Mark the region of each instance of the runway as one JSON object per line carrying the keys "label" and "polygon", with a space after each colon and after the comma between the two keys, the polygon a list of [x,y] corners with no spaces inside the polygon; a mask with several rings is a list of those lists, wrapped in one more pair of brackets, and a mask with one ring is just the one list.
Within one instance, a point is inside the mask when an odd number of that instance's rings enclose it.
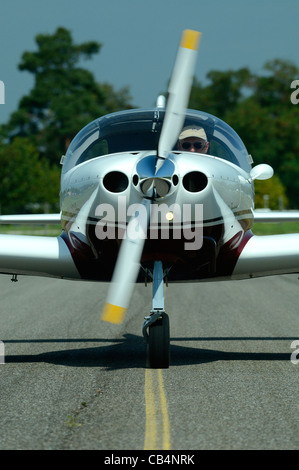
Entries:
{"label": "runway", "polygon": [[243,281],[190,284],[172,284],[165,288],[165,306],[170,318],[171,364],[169,369],[147,369],[145,365],[145,346],[142,335],[142,324],[151,307],[151,286],[136,286],[124,324],[117,326],[102,322],[100,316],[108,286],[104,284],[21,277],[17,283],[12,283],[9,276],[1,275],[0,280],[1,303],[0,314],[0,339],[3,343],[5,363],[0,364],[0,418],[1,422],[0,449],[27,450],[83,449],[122,450],[287,449],[299,449],[298,396],[299,363],[291,363],[292,343],[297,340],[299,346],[298,275],[291,275]]}

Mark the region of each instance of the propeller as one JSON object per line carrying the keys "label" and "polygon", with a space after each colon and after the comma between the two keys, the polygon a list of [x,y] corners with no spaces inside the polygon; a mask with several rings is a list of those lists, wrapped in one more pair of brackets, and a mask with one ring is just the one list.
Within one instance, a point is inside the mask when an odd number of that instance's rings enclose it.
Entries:
{"label": "propeller", "polygon": [[[175,62],[173,73],[169,84],[167,105],[162,129],[159,141],[157,159],[152,180],[148,180],[148,185],[144,185],[142,191],[145,196],[140,205],[140,209],[131,218],[127,227],[126,236],[122,241],[119,253],[110,285],[106,302],[103,309],[101,319],[116,324],[122,323],[131,298],[132,291],[140,269],[140,261],[144,245],[150,217],[150,208],[151,200],[146,198],[152,196],[157,189],[155,185],[159,179],[153,177],[161,175],[161,168],[164,164],[175,143],[182,128],[191,90],[197,51],[201,33],[191,30],[184,30]],[[163,186],[161,192],[168,191]]]}

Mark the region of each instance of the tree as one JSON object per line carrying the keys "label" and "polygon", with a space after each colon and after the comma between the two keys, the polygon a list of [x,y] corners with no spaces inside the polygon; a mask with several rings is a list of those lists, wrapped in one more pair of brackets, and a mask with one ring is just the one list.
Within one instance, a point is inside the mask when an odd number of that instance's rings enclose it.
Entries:
{"label": "tree", "polygon": [[50,203],[50,208],[56,212],[59,195],[60,169],[59,164],[61,155],[64,154],[71,140],[81,128],[91,121],[104,114],[131,107],[128,87],[118,91],[106,83],[97,83],[92,73],[80,66],[83,59],[89,59],[101,50],[101,44],[93,41],[75,45],[70,32],[61,26],[52,34],[41,34],[36,37],[37,51],[23,53],[18,69],[31,73],[34,77],[34,85],[31,91],[21,99],[17,110],[12,113],[8,122],[0,128],[1,137],[0,148],[1,167],[0,172],[0,202],[3,213],[14,213],[26,210],[27,204]]}
{"label": "tree", "polygon": [[195,78],[191,93],[189,106],[194,109],[200,109],[224,119],[227,112],[235,108],[238,104],[246,89],[252,85],[252,76],[248,68],[243,68],[236,71],[229,70],[224,72],[220,71],[211,71],[206,75],[210,83],[206,87],[202,87],[200,83]]}
{"label": "tree", "polygon": [[17,137],[13,142],[8,145],[0,144],[0,159],[1,163],[0,170],[0,202],[2,214],[6,214],[23,212],[28,204],[42,204],[46,203],[50,205],[50,209],[57,211],[57,207],[59,200],[59,169],[56,167],[50,167],[49,161],[40,158],[38,150],[28,138]]}
{"label": "tree", "polygon": [[128,89],[122,90],[118,93],[106,84],[102,85],[97,83],[92,73],[78,66],[81,59],[88,59],[100,51],[101,45],[93,41],[77,45],[73,41],[71,34],[67,29],[59,27],[53,35],[41,34],[36,37],[37,51],[24,53],[18,68],[33,74],[35,78],[35,84],[29,95],[23,97],[20,102],[18,110],[14,113],[4,131],[11,139],[17,136],[25,136],[32,139],[42,155],[49,159],[52,163],[59,162],[61,156],[65,151],[70,141],[79,130],[90,121],[104,114],[128,107],[130,107]]}
{"label": "tree", "polygon": [[268,119],[267,111],[262,108],[259,104],[251,100],[248,100],[240,104],[233,110],[226,113],[225,119],[234,129],[240,136],[244,142],[249,152],[252,156],[255,164],[264,163],[270,163],[271,159],[269,144],[271,135],[273,135],[273,121]]}
{"label": "tree", "polygon": [[288,200],[286,196],[285,188],[276,174],[271,178],[263,181],[259,180],[255,181],[255,208],[263,208],[265,207],[274,210],[282,209],[288,207]]}
{"label": "tree", "polygon": [[290,100],[291,91],[290,86],[293,80],[299,77],[299,69],[289,61],[278,59],[266,63],[261,75],[253,74],[246,68],[235,71],[220,72],[212,71],[207,76],[210,82],[205,88],[195,79],[190,102],[190,107],[209,112],[221,118],[233,127],[243,140],[255,163],[267,163],[271,165],[285,187],[290,208],[297,208],[299,203],[299,106],[294,106]]}
{"label": "tree", "polygon": [[283,108],[290,108],[290,85],[294,78],[298,77],[299,70],[292,62],[280,59],[276,59],[271,61],[266,62],[263,69],[266,73],[260,76],[255,76],[253,85],[254,89],[254,99],[263,107],[267,109],[274,116],[280,114]]}

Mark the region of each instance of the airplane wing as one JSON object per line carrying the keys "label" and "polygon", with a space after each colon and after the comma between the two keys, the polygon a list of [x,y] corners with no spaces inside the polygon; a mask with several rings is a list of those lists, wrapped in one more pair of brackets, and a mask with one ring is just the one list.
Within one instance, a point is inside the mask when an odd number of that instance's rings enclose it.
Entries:
{"label": "airplane wing", "polygon": [[[0,272],[13,275],[24,275],[53,277],[71,279],[81,279],[69,250],[64,241],[59,235],[58,237],[0,234]],[[61,213],[55,213],[53,214],[30,214],[4,215],[0,216],[0,225],[13,224],[46,224],[55,224],[59,225],[61,222]]]}
{"label": "airplane wing", "polygon": [[260,236],[254,235],[249,239],[244,247],[240,251],[237,262],[232,275],[232,279],[242,279],[282,274],[299,273],[299,233],[292,234],[270,235],[264,235]]}
{"label": "airplane wing", "polygon": [[[233,279],[239,279],[250,278],[281,274],[295,273],[299,273],[299,232],[292,234],[266,235],[257,236],[253,235],[240,252],[233,274]],[[273,223],[294,222],[299,221],[299,211],[276,211],[261,209],[257,209],[254,213],[254,222],[263,223]]]}
{"label": "airplane wing", "polygon": [[35,236],[21,235],[3,235],[0,235],[0,272],[6,274],[15,274],[51,277],[70,279],[81,279],[70,252],[62,237]]}
{"label": "airplane wing", "polygon": [[291,222],[299,221],[299,211],[293,210],[295,211],[283,211],[261,210],[257,210],[255,211],[254,212],[254,222],[262,222],[260,223],[269,222],[275,223],[284,222],[288,222],[293,221]]}
{"label": "airplane wing", "polygon": [[33,214],[11,215],[0,215],[0,224],[38,224],[61,224],[61,213],[56,213],[54,214]]}

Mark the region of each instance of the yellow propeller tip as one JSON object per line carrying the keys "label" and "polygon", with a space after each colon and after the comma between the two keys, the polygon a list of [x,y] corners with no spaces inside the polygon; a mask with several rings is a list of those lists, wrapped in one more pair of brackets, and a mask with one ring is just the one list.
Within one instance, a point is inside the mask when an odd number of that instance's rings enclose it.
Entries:
{"label": "yellow propeller tip", "polygon": [[185,30],[183,33],[181,41],[181,47],[196,50],[198,49],[201,33],[193,30]]}
{"label": "yellow propeller tip", "polygon": [[106,303],[104,306],[102,313],[101,320],[115,324],[121,324],[125,316],[126,310],[126,308],[120,307],[112,304]]}

